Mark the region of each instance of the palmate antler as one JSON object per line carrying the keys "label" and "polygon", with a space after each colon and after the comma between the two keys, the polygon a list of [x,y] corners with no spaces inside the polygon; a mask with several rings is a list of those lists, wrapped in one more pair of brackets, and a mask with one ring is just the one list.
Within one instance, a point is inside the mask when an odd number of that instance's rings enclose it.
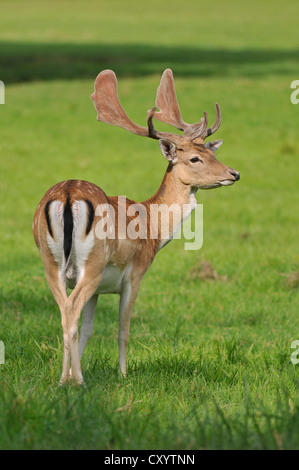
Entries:
{"label": "palmate antler", "polygon": [[148,127],[143,127],[136,124],[129,118],[120,104],[117,92],[117,79],[115,73],[111,70],[103,70],[97,77],[95,83],[95,90],[91,97],[98,114],[97,119],[104,122],[120,127],[140,136],[149,137],[156,139],[164,139],[174,143],[179,144],[183,137],[179,135],[163,132],[157,132],[154,127],[152,121],[156,108],[153,108],[149,114],[147,119]]}
{"label": "palmate antler", "polygon": [[[166,69],[163,74],[157,91],[156,106],[152,110],[148,111],[147,128],[135,124],[126,114],[120,103],[117,92],[117,79],[115,73],[111,70],[103,70],[97,77],[95,83],[95,90],[91,97],[98,114],[97,119],[104,122],[120,127],[140,136],[166,140],[175,144],[179,144],[186,140],[192,141],[200,137],[203,139],[212,134],[219,128],[221,121],[221,113],[218,103],[215,104],[216,108],[217,118],[215,123],[211,128],[207,129],[208,121],[206,111],[203,117],[198,123],[192,124],[185,123],[182,119],[175,91],[173,75],[171,69]],[[165,132],[156,131],[153,124],[153,118],[168,124],[180,130],[184,131],[184,136]]]}
{"label": "palmate antler", "polygon": [[189,124],[183,121],[180,111],[175,91],[173,74],[171,69],[166,69],[163,74],[157,91],[156,106],[161,110],[155,113],[154,118],[163,122],[169,124],[178,129],[184,131],[184,135],[187,139],[192,141],[199,137],[203,139],[213,134],[219,127],[221,123],[221,112],[218,103],[215,103],[216,111],[216,122],[211,128],[207,129],[208,120],[206,111],[200,122],[193,124]]}

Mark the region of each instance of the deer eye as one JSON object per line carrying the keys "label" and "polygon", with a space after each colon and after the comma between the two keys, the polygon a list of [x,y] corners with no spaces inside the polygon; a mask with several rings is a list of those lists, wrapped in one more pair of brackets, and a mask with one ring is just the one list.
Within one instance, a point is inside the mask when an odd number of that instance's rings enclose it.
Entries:
{"label": "deer eye", "polygon": [[202,163],[204,162],[199,158],[197,156],[190,159],[191,164],[192,163],[195,163],[199,161]]}

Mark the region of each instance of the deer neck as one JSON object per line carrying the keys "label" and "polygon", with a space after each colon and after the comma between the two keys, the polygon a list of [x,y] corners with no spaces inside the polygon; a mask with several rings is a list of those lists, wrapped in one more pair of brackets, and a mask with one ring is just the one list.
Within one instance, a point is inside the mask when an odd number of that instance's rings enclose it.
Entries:
{"label": "deer neck", "polygon": [[[173,238],[175,234],[180,228],[185,219],[189,216],[196,206],[196,199],[195,197],[196,189],[192,188],[188,185],[182,183],[178,176],[174,165],[169,164],[161,184],[158,190],[154,196],[143,203],[148,205],[148,213],[151,217],[155,212],[153,209],[155,206],[161,215],[161,219],[158,222],[158,228],[160,243],[160,248]],[[167,221],[168,219],[170,225],[163,225],[162,221]]]}
{"label": "deer neck", "polygon": [[195,193],[196,195],[196,189],[192,187],[181,182],[177,174],[176,167],[170,163],[169,164],[161,184],[158,190],[155,195],[151,198],[149,200],[151,204],[165,204],[170,207],[173,204],[177,204],[182,207],[182,206],[190,204],[190,209],[191,211],[195,208],[196,204]]}

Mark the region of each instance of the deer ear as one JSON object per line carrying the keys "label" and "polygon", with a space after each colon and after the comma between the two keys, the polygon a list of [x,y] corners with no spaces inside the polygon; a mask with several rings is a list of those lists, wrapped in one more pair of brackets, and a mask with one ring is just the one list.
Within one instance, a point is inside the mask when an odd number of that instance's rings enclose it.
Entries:
{"label": "deer ear", "polygon": [[218,140],[205,143],[205,148],[212,150],[215,153],[218,148],[222,145],[223,141],[222,139]]}
{"label": "deer ear", "polygon": [[160,147],[163,154],[165,158],[173,164],[175,164],[177,160],[176,152],[176,148],[174,144],[173,143],[163,139],[160,139],[159,142]]}

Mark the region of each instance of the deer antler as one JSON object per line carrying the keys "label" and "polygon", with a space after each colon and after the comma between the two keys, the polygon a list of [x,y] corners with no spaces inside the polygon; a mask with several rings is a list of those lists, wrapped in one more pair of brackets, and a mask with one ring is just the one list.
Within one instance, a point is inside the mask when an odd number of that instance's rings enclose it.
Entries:
{"label": "deer antler", "polygon": [[219,105],[215,102],[217,116],[215,124],[211,128],[207,129],[208,121],[207,114],[205,111],[203,118],[197,123],[193,124],[189,124],[183,121],[180,111],[175,90],[173,74],[171,69],[166,69],[163,74],[157,91],[156,102],[156,106],[161,110],[154,114],[154,118],[171,125],[184,132],[184,136],[189,140],[194,140],[199,137],[203,139],[212,134],[218,129],[221,123],[221,114]]}
{"label": "deer antler", "polygon": [[123,128],[138,135],[144,136],[148,136],[148,129],[144,127],[139,126],[129,119],[122,107],[119,101],[117,90],[117,79],[115,73],[111,70],[103,70],[97,77],[95,83],[95,90],[91,97],[98,114],[97,119],[104,122]]}
{"label": "deer antler", "polygon": [[[200,121],[194,124],[189,124],[183,121],[177,100],[174,84],[173,75],[171,69],[166,69],[163,74],[157,91],[156,102],[156,107],[152,108],[148,113],[147,123],[148,127],[139,126],[130,119],[125,112],[120,103],[117,92],[117,79],[115,73],[111,70],[103,70],[97,77],[95,83],[95,90],[91,97],[97,111],[97,119],[104,122],[120,127],[138,135],[155,139],[164,139],[176,144],[180,143],[187,140],[192,141],[200,137],[204,139],[208,136],[213,134],[219,127],[221,122],[221,114],[219,105],[215,102],[217,116],[215,124],[207,130],[208,120],[206,111]],[[153,118],[163,122],[169,124],[178,129],[184,131],[184,136],[165,132],[156,131],[153,124]],[[158,107],[161,111],[156,111]]]}
{"label": "deer antler", "polygon": [[148,137],[156,139],[164,139],[174,143],[179,144],[184,137],[179,135],[165,132],[159,132],[155,130],[152,121],[156,108],[153,108],[149,114],[147,119],[148,127],[143,127],[136,124],[128,117],[120,103],[117,92],[117,79],[115,73],[111,70],[103,70],[97,77],[95,83],[95,90],[91,97],[98,114],[97,119],[104,122],[120,127],[140,136]]}
{"label": "deer antler", "polygon": [[216,111],[216,120],[212,127],[209,128],[205,130],[205,131],[201,137],[204,139],[209,136],[213,134],[217,131],[220,126],[221,122],[221,112],[219,104],[216,101],[215,105]]}

